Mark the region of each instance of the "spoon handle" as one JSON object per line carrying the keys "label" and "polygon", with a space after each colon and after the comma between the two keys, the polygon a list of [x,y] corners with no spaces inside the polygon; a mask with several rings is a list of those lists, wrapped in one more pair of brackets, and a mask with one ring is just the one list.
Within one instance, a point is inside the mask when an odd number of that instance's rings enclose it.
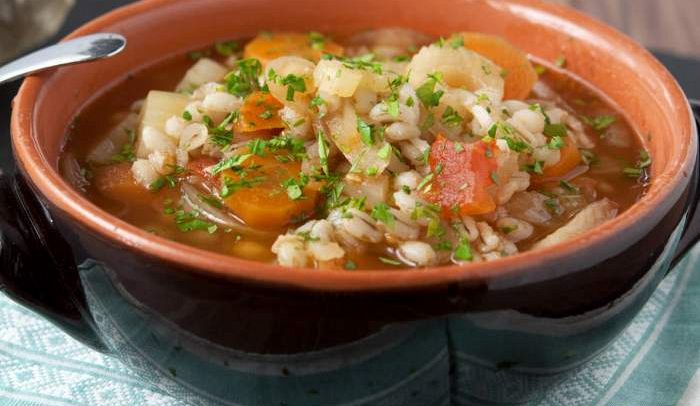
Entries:
{"label": "spoon handle", "polygon": [[1,67],[0,68],[0,84],[20,78],[27,75],[48,69],[66,65],[81,63],[111,57],[122,51],[126,45],[126,40],[122,35],[111,33],[99,33],[85,36],[63,42],[38,50]]}

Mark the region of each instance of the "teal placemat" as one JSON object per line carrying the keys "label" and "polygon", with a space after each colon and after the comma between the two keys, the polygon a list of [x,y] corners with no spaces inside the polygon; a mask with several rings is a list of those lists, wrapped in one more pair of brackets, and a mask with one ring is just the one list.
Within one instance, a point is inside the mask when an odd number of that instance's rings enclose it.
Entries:
{"label": "teal placemat", "polygon": [[[700,405],[700,270],[700,244],[664,280],[640,313],[619,338],[602,353],[584,366],[558,378],[556,383],[539,397],[533,405],[570,405],[659,406],[670,405],[693,406]],[[63,333],[48,322],[0,294],[0,406],[53,405],[108,405],[112,406],[157,405],[185,406],[184,402],[177,400],[146,384],[117,360],[91,350]]]}

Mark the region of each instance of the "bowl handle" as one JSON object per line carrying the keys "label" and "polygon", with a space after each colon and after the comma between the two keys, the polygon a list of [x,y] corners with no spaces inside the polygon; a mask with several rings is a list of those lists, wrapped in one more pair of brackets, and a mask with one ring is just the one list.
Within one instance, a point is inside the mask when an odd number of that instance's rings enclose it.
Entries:
{"label": "bowl handle", "polygon": [[99,338],[90,315],[84,311],[84,297],[79,285],[78,272],[69,245],[52,226],[45,209],[20,175],[10,176],[0,169],[0,290],[19,303],[32,309],[78,340],[100,351],[105,351],[105,346]]}
{"label": "bowl handle", "polygon": [[[686,227],[680,241],[675,255],[672,262],[672,267],[676,265],[683,257],[700,239],[700,154],[696,160],[695,168],[692,179],[690,194],[691,198],[688,210],[688,215]],[[700,100],[695,100],[691,99],[690,104],[692,108],[698,128],[700,128]]]}

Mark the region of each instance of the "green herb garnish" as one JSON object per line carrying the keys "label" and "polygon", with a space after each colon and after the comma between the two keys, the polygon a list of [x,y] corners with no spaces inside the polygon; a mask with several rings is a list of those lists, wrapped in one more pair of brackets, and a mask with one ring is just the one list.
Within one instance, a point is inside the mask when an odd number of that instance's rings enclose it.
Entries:
{"label": "green herb garnish", "polygon": [[391,227],[394,225],[395,221],[394,215],[392,214],[388,205],[384,203],[377,203],[373,208],[371,214],[372,218],[383,223],[389,227]]}
{"label": "green herb garnish", "polygon": [[459,261],[472,261],[473,257],[469,240],[465,238],[461,238],[453,254],[455,259]]}
{"label": "green herb garnish", "polygon": [[616,122],[616,117],[609,115],[603,115],[595,117],[581,116],[581,119],[594,130],[599,133],[605,130],[611,125]]}
{"label": "green herb garnish", "polygon": [[428,79],[419,87],[416,90],[416,95],[426,108],[430,108],[434,107],[438,105],[440,99],[445,92],[441,90],[435,91],[435,87],[442,79],[442,75],[440,72],[436,72],[436,73],[429,75]]}

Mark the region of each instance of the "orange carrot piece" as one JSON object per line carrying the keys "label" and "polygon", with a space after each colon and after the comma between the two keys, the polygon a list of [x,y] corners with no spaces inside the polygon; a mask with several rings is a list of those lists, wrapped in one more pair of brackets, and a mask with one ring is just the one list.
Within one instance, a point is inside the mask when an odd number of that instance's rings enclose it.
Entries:
{"label": "orange carrot piece", "polygon": [[135,181],[131,171],[131,165],[126,162],[117,164],[95,167],[92,171],[91,185],[102,195],[115,200],[124,201],[146,202],[153,198],[153,193]]}
{"label": "orange carrot piece", "polygon": [[262,157],[255,155],[247,159],[242,166],[247,169],[238,172],[231,170],[224,171],[220,177],[223,185],[227,181],[231,184],[243,182],[248,182],[248,186],[242,186],[224,199],[224,204],[237,216],[249,226],[260,229],[275,230],[283,229],[295,220],[313,212],[319,196],[320,184],[316,182],[310,182],[302,188],[303,194],[299,199],[291,199],[282,183],[291,178],[299,179],[301,167],[300,161],[282,162],[277,160],[273,154],[268,152],[266,156]]}
{"label": "orange carrot piece", "polygon": [[277,129],[284,128],[284,125],[278,113],[283,106],[278,100],[268,93],[259,91],[254,92],[247,96],[242,107],[240,109],[240,116],[236,124],[236,129],[241,132],[253,132],[262,130]]}
{"label": "orange carrot piece", "polygon": [[493,183],[492,174],[497,168],[497,163],[495,157],[497,150],[492,144],[481,141],[470,144],[457,143],[447,139],[440,133],[432,145],[429,160],[434,178],[431,185],[426,188],[424,195],[430,202],[440,205],[444,217],[451,217],[456,214],[467,215],[485,214],[495,210],[496,204],[488,189]]}
{"label": "orange carrot piece", "polygon": [[504,99],[524,99],[528,96],[537,80],[537,74],[527,57],[523,52],[505,40],[500,37],[487,34],[471,32],[461,33],[465,47],[489,59],[503,69],[503,74],[505,78],[505,90]]}
{"label": "orange carrot piece", "polygon": [[256,58],[265,66],[269,61],[279,57],[292,55],[318,62],[323,54],[327,53],[335,55],[343,55],[344,48],[327,38],[320,42],[314,42],[309,34],[295,33],[271,33],[258,35],[245,46],[244,53],[245,58]]}
{"label": "orange carrot piece", "polygon": [[565,175],[578,166],[581,162],[581,155],[575,143],[568,137],[564,139],[564,145],[560,150],[560,159],[556,164],[544,168],[542,175],[537,175],[533,176],[533,182],[537,183],[541,183],[554,180]]}

